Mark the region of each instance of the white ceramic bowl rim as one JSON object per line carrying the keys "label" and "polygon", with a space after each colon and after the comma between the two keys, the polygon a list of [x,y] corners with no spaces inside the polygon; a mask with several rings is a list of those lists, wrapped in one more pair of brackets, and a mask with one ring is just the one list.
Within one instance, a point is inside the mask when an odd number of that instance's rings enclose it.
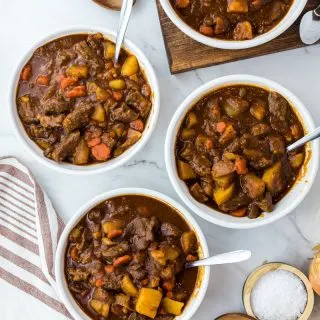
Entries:
{"label": "white ceramic bowl rim", "polygon": [[283,217],[297,207],[305,197],[309,191],[315,179],[319,163],[319,141],[314,141],[308,145],[312,154],[307,164],[303,177],[298,180],[283,199],[279,202],[271,213],[264,213],[264,217],[255,219],[243,218],[240,219],[217,211],[195,200],[191,195],[186,185],[178,176],[175,159],[175,150],[176,134],[186,114],[197,101],[207,94],[219,88],[231,85],[243,84],[254,85],[278,92],[284,96],[291,104],[302,120],[305,129],[309,132],[316,129],[312,118],[308,111],[299,99],[287,89],[275,82],[261,77],[239,74],[241,75],[232,75],[219,78],[204,84],[189,95],[181,104],[175,112],[168,128],[165,145],[165,159],[167,171],[171,182],[180,197],[191,210],[204,219],[220,226],[237,229],[247,229],[262,226],[273,222]]}
{"label": "white ceramic bowl rim", "polygon": [[122,165],[128,161],[139,151],[140,151],[150,138],[155,128],[159,114],[160,102],[160,92],[158,82],[155,73],[151,64],[142,51],[134,44],[129,40],[125,39],[124,46],[128,51],[133,53],[138,58],[140,66],[143,70],[152,89],[153,95],[153,104],[146,127],[140,140],[118,157],[102,163],[83,166],[78,166],[67,163],[58,163],[43,156],[43,152],[28,136],[24,128],[18,115],[16,103],[16,93],[21,70],[30,58],[36,49],[49,42],[64,36],[75,34],[80,34],[101,32],[108,39],[115,40],[116,32],[101,27],[89,26],[76,26],[78,27],[67,28],[50,34],[33,45],[23,56],[17,66],[10,82],[9,99],[10,116],[14,131],[19,140],[26,149],[40,162],[50,168],[57,171],[69,174],[95,174],[114,169]]}
{"label": "white ceramic bowl rim", "polygon": [[[66,247],[69,234],[74,227],[88,211],[103,201],[117,196],[134,195],[141,195],[154,198],[166,203],[174,208],[181,214],[188,224],[195,232],[199,241],[204,259],[210,255],[205,237],[199,225],[189,212],[180,204],[171,198],[161,193],[149,189],[139,188],[122,188],[102,193],[85,204],[75,213],[67,224],[60,238],[56,252],[55,265],[55,273],[58,292],[62,301],[71,315],[77,320],[92,320],[81,309],[73,298],[67,286],[64,271],[64,260]],[[190,299],[181,316],[176,317],[175,320],[187,320],[191,319],[203,300],[209,283],[210,271],[210,267],[207,266],[203,268],[204,271],[199,285],[196,289],[196,293]]]}
{"label": "white ceramic bowl rim", "polygon": [[207,37],[196,31],[183,21],[171,6],[170,0],[159,0],[164,10],[172,22],[183,32],[190,37],[199,42],[209,46],[224,49],[244,49],[254,47],[263,44],[272,40],[277,37],[289,28],[295,21],[299,16],[303,10],[308,0],[294,0],[294,1],[290,9],[284,18],[273,28],[269,31],[250,40],[241,41],[227,40],[222,40],[220,39]]}

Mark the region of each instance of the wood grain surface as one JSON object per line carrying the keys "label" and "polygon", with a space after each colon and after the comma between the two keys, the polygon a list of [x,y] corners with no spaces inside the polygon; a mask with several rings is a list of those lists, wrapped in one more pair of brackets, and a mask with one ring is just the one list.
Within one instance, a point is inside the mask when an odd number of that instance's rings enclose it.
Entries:
{"label": "wood grain surface", "polygon": [[[178,73],[194,69],[220,64],[269,54],[303,47],[304,45],[301,41],[299,35],[299,25],[301,17],[285,32],[277,38],[265,44],[252,48],[240,50],[226,50],[210,47],[197,42],[186,35],[175,26],[167,16],[161,6],[158,0],[157,5],[163,36],[168,58],[170,70],[172,74]],[[320,2],[320,0],[309,0],[304,12],[314,9]]]}

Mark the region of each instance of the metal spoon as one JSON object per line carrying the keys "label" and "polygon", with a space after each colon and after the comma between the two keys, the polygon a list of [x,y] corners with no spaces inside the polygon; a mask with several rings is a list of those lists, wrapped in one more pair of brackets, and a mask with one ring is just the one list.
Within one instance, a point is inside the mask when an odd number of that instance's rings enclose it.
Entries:
{"label": "metal spoon", "polygon": [[320,126],[313,131],[307,135],[303,137],[297,141],[290,145],[286,148],[287,152],[289,152],[307,143],[308,142],[312,141],[320,137]]}
{"label": "metal spoon", "polygon": [[120,15],[119,28],[118,26],[116,41],[116,47],[115,51],[114,62],[117,63],[119,58],[120,53],[123,40],[126,32],[130,17],[133,5],[133,0],[123,0]]}
{"label": "metal spoon", "polygon": [[206,266],[235,263],[247,260],[251,257],[251,251],[245,250],[237,250],[239,251],[235,251],[227,253],[221,254],[204,259],[185,264],[186,269],[194,267],[205,266]]}
{"label": "metal spoon", "polygon": [[[122,6],[122,0],[92,0],[95,2],[99,4],[108,9],[116,10],[120,11]],[[134,4],[136,1],[137,0],[134,0]]]}
{"label": "metal spoon", "polygon": [[300,37],[302,41],[306,44],[310,45],[316,42],[320,39],[320,4],[316,9],[312,11],[308,11],[303,17],[300,24]]}

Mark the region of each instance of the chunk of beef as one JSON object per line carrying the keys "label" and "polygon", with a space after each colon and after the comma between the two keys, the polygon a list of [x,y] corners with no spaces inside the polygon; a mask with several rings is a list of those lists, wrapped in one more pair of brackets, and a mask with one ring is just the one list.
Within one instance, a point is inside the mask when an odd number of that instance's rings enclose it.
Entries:
{"label": "chunk of beef", "polygon": [[87,264],[91,262],[93,257],[93,253],[92,248],[91,246],[87,248],[80,254],[80,258],[79,259],[82,264]]}
{"label": "chunk of beef", "polygon": [[99,260],[95,260],[90,263],[90,264],[87,268],[88,272],[89,270],[90,275],[92,275],[94,276],[98,274],[104,274],[104,264]]}
{"label": "chunk of beef", "polygon": [[254,136],[262,136],[268,134],[271,130],[270,126],[266,124],[262,123],[258,124],[257,124],[251,128],[251,132],[253,135]]}
{"label": "chunk of beef", "polygon": [[240,151],[241,149],[240,139],[238,138],[234,139],[226,148],[226,151],[233,152],[231,153],[236,153]]}
{"label": "chunk of beef", "polygon": [[191,162],[190,163],[191,166],[196,173],[196,174],[201,176],[204,177],[210,175],[212,163],[211,162],[205,155],[201,154],[194,154],[194,155]]}
{"label": "chunk of beef", "polygon": [[278,1],[273,1],[269,16],[268,17],[269,23],[271,23],[278,20],[282,18],[286,11],[286,5],[283,0],[276,0]]}
{"label": "chunk of beef", "polygon": [[240,114],[244,112],[249,108],[249,104],[248,101],[247,101],[242,98],[238,97],[234,96],[236,97],[230,97],[226,99],[223,103],[223,106],[228,116],[232,117],[236,117],[240,115]]}
{"label": "chunk of beef", "polygon": [[64,115],[50,116],[41,115],[37,117],[40,121],[41,126],[45,128],[52,128],[61,127],[64,119]]}
{"label": "chunk of beef", "polygon": [[266,4],[272,1],[270,0],[251,0],[250,6],[250,10],[255,11],[259,10]]}
{"label": "chunk of beef", "polygon": [[31,100],[29,96],[24,96],[18,99],[18,111],[19,115],[23,122],[27,123],[27,124],[40,122],[39,121],[37,117],[37,111],[34,105],[34,104],[31,103]]}
{"label": "chunk of beef", "polygon": [[174,225],[168,222],[165,222],[161,224],[161,232],[164,237],[180,237],[182,233],[180,229]]}
{"label": "chunk of beef", "polygon": [[120,106],[120,107],[112,109],[111,112],[111,116],[113,121],[120,121],[125,123],[129,123],[139,118],[139,114],[130,108],[128,106],[126,103],[122,103]]}
{"label": "chunk of beef", "polygon": [[211,119],[215,121],[219,121],[221,117],[221,110],[219,102],[220,101],[216,98],[210,98],[208,101],[206,106],[208,110],[209,116]]}
{"label": "chunk of beef", "polygon": [[83,59],[86,60],[90,60],[94,57],[94,53],[92,49],[88,44],[86,40],[79,42],[74,45],[74,49],[77,54]]}
{"label": "chunk of beef", "polygon": [[251,199],[255,199],[258,198],[263,195],[263,194],[265,190],[265,183],[258,177],[255,174],[251,173],[247,173],[249,174],[241,175],[240,179],[241,183],[241,186],[243,190]]}
{"label": "chunk of beef", "polygon": [[106,273],[103,278],[102,278],[104,282],[103,287],[104,288],[107,290],[112,290],[117,291],[121,290],[121,281],[122,275],[117,275],[113,272],[111,273]]}
{"label": "chunk of beef", "polygon": [[129,315],[128,320],[145,320],[148,319],[144,316],[138,313],[134,312],[133,312]]}
{"label": "chunk of beef", "polygon": [[67,274],[69,278],[73,281],[77,282],[78,281],[83,281],[87,280],[88,276],[89,276],[89,272],[85,269],[79,268],[68,268],[67,270]]}
{"label": "chunk of beef", "polygon": [[144,118],[148,115],[151,108],[151,104],[150,101],[149,101],[142,96],[138,90],[133,89],[128,92],[128,93],[125,100],[128,105],[133,107],[139,111],[140,115]]}
{"label": "chunk of beef", "polygon": [[63,161],[66,157],[72,154],[80,141],[80,133],[79,131],[75,131],[61,139],[60,143],[55,147],[52,153],[52,157],[55,161],[59,162]]}
{"label": "chunk of beef", "polygon": [[197,200],[202,203],[209,201],[207,200],[209,199],[204,190],[200,185],[198,182],[196,182],[190,187],[190,191],[193,197]]}
{"label": "chunk of beef", "polygon": [[219,208],[223,211],[228,212],[237,210],[238,208],[247,206],[250,202],[250,198],[243,192],[241,191],[230,200],[220,205]]}
{"label": "chunk of beef", "polygon": [[273,204],[272,197],[270,193],[271,192],[266,192],[265,196],[264,198],[260,200],[256,200],[254,203],[263,211],[266,212],[271,212],[273,209]]}
{"label": "chunk of beef", "polygon": [[100,287],[96,288],[95,287],[92,297],[93,299],[98,300],[102,302],[110,304],[114,302],[114,298],[112,294],[104,289]]}
{"label": "chunk of beef", "polygon": [[261,212],[258,206],[254,203],[250,203],[248,207],[247,214],[248,218],[251,219],[255,219],[259,217],[261,213]]}
{"label": "chunk of beef", "polygon": [[269,141],[270,151],[274,154],[278,155],[286,153],[285,152],[285,143],[282,137],[280,136],[271,136],[270,138],[269,136]]}
{"label": "chunk of beef", "polygon": [[52,114],[57,114],[65,112],[69,110],[69,106],[67,102],[61,98],[53,97],[50,98],[42,101],[42,106],[44,110],[45,114],[49,115]]}
{"label": "chunk of beef", "polygon": [[145,278],[147,276],[147,272],[144,265],[142,264],[132,264],[127,267],[127,271],[132,277],[134,281],[134,282],[138,282]]}
{"label": "chunk of beef", "polygon": [[220,160],[213,165],[212,169],[212,173],[213,177],[219,177],[227,175],[235,171],[235,166],[233,162],[229,160]]}
{"label": "chunk of beef", "polygon": [[240,138],[240,144],[242,149],[248,148],[250,149],[254,148],[258,148],[259,144],[259,140],[255,137],[252,135],[248,133],[244,133]]}
{"label": "chunk of beef", "polygon": [[71,292],[78,294],[83,296],[87,294],[90,289],[88,285],[86,283],[82,282],[76,282],[74,283],[69,283],[68,286]]}
{"label": "chunk of beef", "polygon": [[55,61],[55,66],[57,67],[61,67],[67,64],[72,60],[75,59],[76,55],[72,50],[59,50],[57,53],[57,55]]}
{"label": "chunk of beef", "polygon": [[152,241],[154,241],[154,236],[153,232],[159,227],[159,223],[156,217],[146,218],[137,217],[129,223],[125,229],[125,237],[131,237],[131,245],[134,250],[145,250]]}
{"label": "chunk of beef", "polygon": [[106,144],[110,149],[113,149],[117,142],[114,132],[113,131],[111,132],[107,132],[103,134],[102,133],[101,139],[102,143]]}
{"label": "chunk of beef", "polygon": [[93,106],[89,103],[85,102],[76,107],[75,108],[74,110],[67,115],[63,122],[63,126],[66,132],[69,133],[75,130],[85,126],[89,123],[90,117],[93,110]]}
{"label": "chunk of beef", "polygon": [[127,241],[123,241],[118,244],[102,251],[101,253],[103,257],[104,258],[108,260],[121,256],[128,252],[130,249],[129,245]]}
{"label": "chunk of beef", "polygon": [[[35,124],[31,124],[28,128],[28,132],[29,131],[31,136],[37,138],[39,138],[48,139],[52,133],[52,132],[51,128],[45,128],[39,125]],[[55,142],[54,140],[53,143]]]}
{"label": "chunk of beef", "polygon": [[269,109],[270,113],[281,121],[285,122],[286,121],[287,113],[289,106],[287,100],[278,93],[276,92],[270,92],[268,97]]}

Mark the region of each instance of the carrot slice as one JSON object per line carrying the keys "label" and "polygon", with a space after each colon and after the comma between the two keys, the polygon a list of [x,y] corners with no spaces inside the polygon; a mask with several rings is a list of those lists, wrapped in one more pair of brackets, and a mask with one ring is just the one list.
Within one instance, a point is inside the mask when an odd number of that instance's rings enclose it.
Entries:
{"label": "carrot slice", "polygon": [[99,161],[104,161],[106,160],[110,157],[111,151],[110,149],[106,144],[102,143],[95,146],[91,149],[92,155]]}
{"label": "carrot slice", "polygon": [[79,257],[79,251],[76,245],[73,245],[70,250],[70,255],[73,261],[78,261]]}
{"label": "carrot slice", "polygon": [[225,130],[227,126],[227,124],[225,122],[221,121],[222,122],[217,122],[216,125],[216,131],[220,133],[223,133]]}
{"label": "carrot slice", "polygon": [[97,138],[94,138],[90,140],[87,141],[88,148],[89,146],[90,148],[95,146],[101,143],[101,138],[99,137],[95,137]]}
{"label": "carrot slice", "polygon": [[26,81],[28,81],[30,78],[32,74],[32,69],[31,65],[27,64],[29,65],[26,65],[23,69],[21,73],[21,80]]}
{"label": "carrot slice", "polygon": [[115,229],[108,232],[108,237],[109,239],[113,239],[118,237],[122,235],[123,234],[123,230],[119,229]]}
{"label": "carrot slice", "polygon": [[201,33],[207,36],[213,36],[214,34],[214,29],[212,27],[204,25],[201,25],[199,30],[200,32]]}
{"label": "carrot slice", "polygon": [[173,292],[172,291],[168,291],[166,294],[167,297],[171,299],[173,298]]}
{"label": "carrot slice", "polygon": [[109,265],[105,266],[105,271],[108,273],[113,273],[115,269],[116,268],[112,265]]}
{"label": "carrot slice", "polygon": [[73,88],[71,90],[66,93],[66,97],[71,98],[76,98],[86,96],[86,87],[84,85],[80,85]]}
{"label": "carrot slice", "polygon": [[122,93],[119,91],[113,91],[112,96],[113,94],[113,98],[117,101],[120,101],[123,97]]}
{"label": "carrot slice", "polygon": [[239,157],[237,157],[235,161],[235,168],[238,174],[246,174],[247,172],[247,163],[246,159]]}
{"label": "carrot slice", "polygon": [[116,259],[113,264],[114,267],[118,267],[124,264],[126,264],[130,262],[132,258],[131,257],[130,255],[126,255],[122,256]]}
{"label": "carrot slice", "polygon": [[136,119],[138,120],[135,120],[131,122],[130,121],[130,126],[131,128],[140,132],[142,132],[144,128],[144,124],[142,120],[140,119]]}
{"label": "carrot slice", "polygon": [[75,78],[62,76],[60,82],[60,86],[61,90],[65,90],[68,87],[75,84],[77,81],[77,79]]}
{"label": "carrot slice", "polygon": [[37,85],[44,86],[48,86],[49,84],[49,80],[48,76],[44,75],[39,75],[37,78],[36,83]]}
{"label": "carrot slice", "polygon": [[167,291],[173,291],[174,287],[174,280],[173,278],[169,280],[163,282],[162,287]]}
{"label": "carrot slice", "polygon": [[246,210],[245,208],[241,208],[237,210],[231,212],[231,215],[235,217],[244,217],[246,214]]}
{"label": "carrot slice", "polygon": [[103,286],[104,282],[105,281],[101,278],[100,278],[95,281],[95,285],[96,287],[100,287]]}
{"label": "carrot slice", "polygon": [[189,262],[193,262],[197,260],[198,258],[196,256],[189,254],[188,256],[187,254],[186,261]]}

